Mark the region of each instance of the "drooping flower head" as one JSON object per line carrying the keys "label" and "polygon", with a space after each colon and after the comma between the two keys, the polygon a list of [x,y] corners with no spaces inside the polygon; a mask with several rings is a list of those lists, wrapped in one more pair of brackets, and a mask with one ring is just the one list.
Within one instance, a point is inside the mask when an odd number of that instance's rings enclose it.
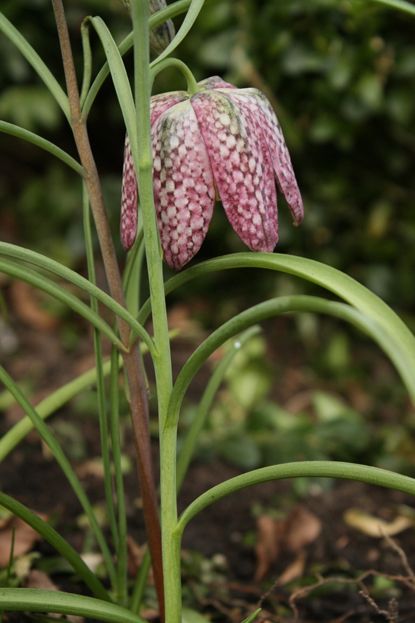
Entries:
{"label": "drooping flower head", "polygon": [[[198,252],[206,235],[211,220],[216,195],[220,198],[229,222],[242,241],[253,251],[272,251],[278,240],[278,221],[276,181],[290,208],[295,224],[301,223],[303,216],[303,204],[281,128],[269,101],[261,92],[254,88],[239,89],[217,77],[213,77],[199,83],[200,90],[193,95],[180,91],[154,96],[151,102],[151,131],[152,135],[154,194],[160,237],[165,260],[173,269],[181,269]],[[137,183],[128,138],[126,138],[123,175],[121,215],[121,236],[124,247],[128,250],[134,242],[137,226]]]}

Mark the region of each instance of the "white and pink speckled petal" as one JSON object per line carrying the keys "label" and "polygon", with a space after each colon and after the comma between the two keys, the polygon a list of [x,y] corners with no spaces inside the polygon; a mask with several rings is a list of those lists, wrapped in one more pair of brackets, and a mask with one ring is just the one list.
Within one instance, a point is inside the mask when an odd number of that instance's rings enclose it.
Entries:
{"label": "white and pink speckled petal", "polygon": [[173,92],[165,93],[153,96],[152,95],[150,106],[150,121],[152,127],[161,114],[176,104],[189,98],[188,94],[184,91],[175,91]]}
{"label": "white and pink speckled petal", "polygon": [[264,147],[263,135],[255,131],[255,119],[248,109],[242,113],[223,91],[203,91],[193,96],[191,100],[209,156],[216,186],[229,221],[237,234],[248,247],[256,251],[272,251],[278,240],[278,222],[275,180],[269,153]]}
{"label": "white and pink speckled petal", "polygon": [[122,178],[121,208],[120,233],[123,246],[126,250],[131,248],[135,240],[137,229],[137,213],[138,197],[136,177],[134,167],[128,135],[125,139],[123,171]]}
{"label": "white and pink speckled petal", "polygon": [[255,116],[257,120],[258,131],[262,131],[270,152],[277,181],[280,188],[284,195],[289,206],[294,219],[295,224],[300,224],[304,217],[304,209],[301,194],[297,182],[288,150],[285,141],[282,130],[275,113],[269,101],[263,93],[256,89],[252,88],[234,90],[230,95],[231,99],[239,102],[244,101],[255,108]]}
{"label": "white and pink speckled petal", "polygon": [[236,89],[236,87],[230,83],[227,82],[218,76],[213,76],[198,82],[198,86],[208,89]]}
{"label": "white and pink speckled petal", "polygon": [[198,252],[206,235],[213,211],[215,195],[213,177],[206,148],[202,139],[194,112],[189,102],[182,102],[171,108],[159,117],[153,128],[153,157],[154,193],[161,243],[166,261],[173,269],[180,269]]}

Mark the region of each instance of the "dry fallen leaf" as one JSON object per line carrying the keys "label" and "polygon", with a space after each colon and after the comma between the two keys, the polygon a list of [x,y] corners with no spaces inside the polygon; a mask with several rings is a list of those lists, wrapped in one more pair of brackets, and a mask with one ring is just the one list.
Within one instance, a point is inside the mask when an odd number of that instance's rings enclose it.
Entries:
{"label": "dry fallen leaf", "polygon": [[280,550],[280,542],[281,540],[278,534],[278,526],[281,527],[282,522],[277,521],[268,516],[264,515],[259,517],[257,520],[257,535],[256,550],[257,562],[254,580],[259,581],[264,578],[270,566],[278,557]]}
{"label": "dry fallen leaf", "polygon": [[46,309],[42,307],[42,295],[27,283],[19,281],[13,281],[10,290],[12,304],[14,311],[19,318],[28,325],[35,329],[42,331],[47,331],[55,329],[58,324],[57,318],[49,313]]}
{"label": "dry fallen leaf", "polygon": [[305,552],[301,552],[287,567],[279,577],[277,581],[276,585],[281,586],[285,585],[302,576],[304,571],[306,558]]}
{"label": "dry fallen leaf", "polygon": [[[259,517],[257,521],[257,543],[256,547],[257,561],[257,565],[255,575],[255,581],[259,581],[264,578],[270,567],[277,559],[282,549],[295,554],[302,554],[305,546],[316,540],[321,531],[321,522],[314,514],[302,506],[296,506],[283,520],[276,520],[266,516]],[[300,561],[297,564],[297,570],[299,569]]]}
{"label": "dry fallen leaf", "polygon": [[[0,568],[7,566],[9,562],[13,539],[14,532],[13,558],[15,558],[31,551],[35,543],[40,540],[39,534],[28,525],[20,519],[12,516],[4,523],[0,529]],[[46,517],[39,514],[44,520]]]}
{"label": "dry fallen leaf", "polygon": [[191,307],[189,304],[177,304],[169,308],[168,317],[168,321],[170,330],[178,330],[182,336],[198,336],[201,332],[201,324],[194,317],[194,306]]}
{"label": "dry fallen leaf", "polygon": [[315,541],[318,537],[321,531],[321,522],[318,517],[302,506],[298,506],[293,509],[285,520],[286,526],[286,538],[285,547],[290,551],[294,553],[298,553],[307,545]]}
{"label": "dry fallen leaf", "polygon": [[390,523],[382,519],[360,510],[351,508],[346,511],[343,517],[346,524],[367,535],[376,538],[381,538],[385,536],[393,536],[409,528],[414,526],[414,520],[408,517],[399,515],[397,515]]}

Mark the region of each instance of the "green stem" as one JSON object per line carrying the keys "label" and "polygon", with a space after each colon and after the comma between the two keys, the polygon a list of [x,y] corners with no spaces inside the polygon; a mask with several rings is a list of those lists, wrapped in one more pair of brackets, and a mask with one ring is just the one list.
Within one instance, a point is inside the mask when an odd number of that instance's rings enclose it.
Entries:
{"label": "green stem", "polygon": [[145,552],[139,568],[135,582],[130,604],[130,609],[135,613],[139,614],[139,612],[143,597],[145,588],[147,581],[151,565],[151,560],[148,547]]}
{"label": "green stem", "polygon": [[81,108],[84,102],[91,84],[92,68],[92,58],[91,49],[89,28],[89,24],[88,20],[84,20],[81,25],[82,46],[83,50],[83,75],[80,99]]}
{"label": "green stem", "polygon": [[[103,369],[103,356],[100,332],[96,329],[93,330],[93,341],[97,374],[98,419],[99,423],[101,452],[103,465],[104,479],[104,487],[106,506],[112,536],[116,549],[118,546],[118,535],[116,522],[112,484],[111,461],[106,404],[105,385]],[[89,202],[86,188],[84,183],[82,188],[83,192],[83,224],[88,276],[89,280],[96,286],[96,276],[93,245]],[[96,299],[90,296],[90,305],[92,310],[98,314],[98,307]]]}
{"label": "green stem", "polygon": [[304,477],[335,478],[359,481],[365,483],[379,486],[415,495],[415,479],[383,469],[364,465],[332,461],[301,461],[292,463],[286,463],[260,468],[225,481],[207,491],[194,500],[186,509],[180,517],[177,528],[177,535],[181,536],[185,527],[194,516],[210,505],[228,495],[244,488],[265,482],[289,478]]}
{"label": "green stem", "polygon": [[145,248],[143,238],[143,230],[140,228],[133,246],[128,255],[126,266],[123,276],[123,284],[126,300],[128,310],[135,318],[138,314],[140,301],[142,274],[143,263],[145,258]]}
{"label": "green stem", "polygon": [[125,606],[127,601],[127,531],[126,510],[122,469],[121,439],[119,413],[119,357],[116,350],[112,348],[111,357],[110,398],[110,424],[111,442],[113,454],[115,486],[118,510],[117,517],[118,538],[117,541],[117,570],[118,602]]}
{"label": "green stem", "polygon": [[160,436],[160,478],[161,518],[165,619],[166,623],[180,623],[181,612],[180,556],[173,540],[173,533],[177,520],[176,482],[175,478],[176,450],[176,428],[164,429],[172,386],[171,358],[163,275],[162,260],[153,195],[152,162],[152,153],[150,129],[150,100],[149,45],[149,11],[148,0],[136,0],[131,7],[134,37],[134,55],[135,99],[137,114],[137,126],[139,151],[133,154],[140,190],[140,206],[142,213],[144,238],[145,244],[156,354],[154,361],[156,377]]}
{"label": "green stem", "polygon": [[189,67],[182,61],[176,58],[169,58],[162,61],[155,66],[151,71],[151,80],[153,81],[160,72],[168,68],[173,67],[177,68],[182,74],[185,78],[187,83],[187,90],[190,95],[193,95],[199,91],[200,89],[194,76]]}

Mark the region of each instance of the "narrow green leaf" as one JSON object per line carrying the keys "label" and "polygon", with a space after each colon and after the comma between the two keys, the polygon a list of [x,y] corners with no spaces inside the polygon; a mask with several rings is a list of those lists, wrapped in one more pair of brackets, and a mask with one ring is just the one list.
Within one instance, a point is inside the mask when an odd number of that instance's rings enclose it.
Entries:
{"label": "narrow green leaf", "polygon": [[160,55],[151,63],[150,67],[154,67],[158,63],[171,54],[184,39],[190,31],[198,16],[206,0],[192,0],[192,1],[185,17],[176,35],[170,43]]}
{"label": "narrow green leaf", "polygon": [[228,351],[215,369],[210,377],[202,396],[198,404],[196,413],[187,432],[181,447],[177,462],[177,471],[176,475],[177,483],[177,489],[180,490],[183,481],[189,465],[196,448],[198,439],[203,428],[215,397],[218,390],[223,381],[224,377],[236,355],[239,353],[244,344],[260,331],[260,327],[254,326],[239,336],[232,344]]}
{"label": "narrow green leaf", "polygon": [[109,68],[126,127],[127,133],[130,138],[132,150],[136,139],[137,132],[136,129],[136,119],[134,101],[127,73],[119,50],[108,28],[102,18],[98,17],[88,18],[96,31],[102,43]]}
{"label": "narrow green leaf", "polygon": [[26,39],[14,25],[8,20],[4,14],[0,12],[0,31],[18,48],[21,53],[33,68],[44,83],[62,110],[68,120],[70,120],[69,104],[68,99],[64,91],[45,63]]}
{"label": "narrow green leaf", "polygon": [[111,296],[74,271],[54,260],[48,257],[36,252],[10,243],[0,242],[0,256],[11,257],[20,261],[32,264],[44,270],[51,272],[57,276],[62,278],[73,284],[98,300],[115,314],[125,320],[133,331],[146,345],[149,350],[150,354],[154,355],[154,345],[151,337],[141,324],[122,306],[115,301]]}
{"label": "narrow green leaf", "polygon": [[0,120],[0,132],[3,132],[33,144],[42,149],[52,154],[66,164],[82,177],[83,173],[83,169],[80,163],[76,161],[73,157],[53,143],[42,137],[32,132],[14,124],[3,121]]}
{"label": "narrow green leaf", "polygon": [[168,420],[169,425],[175,425],[178,421],[181,405],[190,382],[206,360],[220,345],[246,328],[266,319],[286,312],[312,312],[328,314],[345,320],[374,339],[395,364],[403,379],[407,384],[408,391],[415,396],[415,375],[408,376],[406,368],[402,366],[402,346],[399,340],[385,332],[379,324],[352,307],[341,303],[330,301],[317,297],[299,295],[295,296],[278,297],[257,305],[235,316],[215,330],[192,354],[183,366],[176,379],[170,401]]}
{"label": "narrow green leaf", "polygon": [[265,482],[289,478],[306,477],[337,478],[358,481],[415,495],[415,479],[410,477],[386,470],[369,466],[335,461],[299,461],[292,463],[285,463],[257,469],[235,477],[221,483],[205,492],[193,501],[185,510],[181,516],[176,530],[177,534],[181,534],[189,521],[204,509],[224,497],[241,489]]}
{"label": "narrow green leaf", "polygon": [[[393,310],[375,294],[349,276],[336,269],[316,261],[305,258],[287,255],[266,253],[238,253],[203,262],[178,274],[167,282],[165,286],[166,294],[193,279],[201,280],[209,273],[223,270],[247,268],[264,269],[286,273],[316,284],[335,294],[360,311],[366,319],[383,331],[389,340],[397,345],[397,349],[395,353],[388,351],[388,354],[404,380],[413,401],[415,401],[415,337],[405,324]],[[141,322],[145,321],[150,309],[147,301],[138,315]]]}
{"label": "narrow green leaf", "polygon": [[118,510],[117,517],[118,538],[117,539],[117,556],[118,602],[125,605],[127,601],[128,587],[128,573],[127,532],[128,534],[124,486],[124,480],[122,470],[122,454],[119,397],[119,357],[117,352],[113,347],[111,355],[110,398],[110,424],[111,446],[113,455],[114,475],[115,486],[117,505]]}
{"label": "narrow green leaf", "polygon": [[250,615],[241,622],[244,623],[253,623],[253,622],[261,612],[263,610],[260,608],[258,608]]}
{"label": "narrow green leaf", "polygon": [[405,0],[372,0],[372,2],[375,2],[393,9],[396,9],[415,16],[415,5],[410,3]]}
{"label": "narrow green leaf", "polygon": [[[50,394],[36,405],[36,411],[43,421],[84,390],[92,386],[96,383],[97,373],[95,366]],[[24,416],[0,438],[0,464],[8,455],[34,427],[32,422],[28,416]],[[110,371],[110,362],[108,359],[104,364],[103,369],[104,375],[107,376]],[[14,397],[10,396],[13,403]]]}
{"label": "narrow green leaf", "polygon": [[89,26],[88,20],[84,20],[81,25],[81,32],[83,55],[83,74],[81,91],[80,98],[80,104],[82,109],[82,107],[90,87],[92,75],[92,54],[91,50]]}
{"label": "narrow green leaf", "polygon": [[148,577],[151,567],[151,559],[150,554],[148,548],[146,548],[135,578],[133,591],[131,596],[130,605],[130,609],[135,613],[139,613],[143,599]]}
{"label": "narrow green leaf", "polygon": [[88,617],[100,621],[114,623],[146,623],[142,618],[119,606],[102,600],[70,593],[39,589],[13,588],[0,588],[0,611],[6,611],[48,612]]}
{"label": "narrow green leaf", "polygon": [[[99,424],[101,455],[104,474],[104,487],[106,511],[113,541],[117,549],[118,547],[118,535],[116,523],[111,458],[110,442],[108,431],[108,423],[107,400],[103,368],[104,359],[101,340],[102,336],[96,327],[93,332],[93,341],[95,360],[97,372],[97,407]],[[92,233],[90,207],[88,194],[85,182],[82,183],[82,198],[83,226],[87,265],[88,275],[88,280],[96,286],[96,275]],[[90,307],[93,313],[98,314],[98,302],[92,297],[90,297]]]}
{"label": "narrow green leaf", "polygon": [[[167,19],[172,18],[186,11],[192,0],[178,0],[167,7],[167,8],[160,11],[150,17],[149,22],[150,28],[156,28],[165,22]],[[100,70],[92,84],[85,99],[82,111],[83,118],[87,118],[97,95],[100,89],[104,83],[110,72],[108,62],[106,62]],[[122,56],[132,48],[133,44],[133,34],[131,31],[119,45],[118,48]]]}
{"label": "narrow green leaf", "polygon": [[97,314],[75,296],[66,290],[60,287],[52,281],[43,275],[41,276],[26,267],[19,266],[18,264],[10,262],[6,260],[0,260],[0,271],[24,282],[28,283],[34,287],[44,291],[54,298],[67,305],[77,313],[83,317],[98,330],[102,332],[109,340],[121,350],[125,350],[124,345],[107,323]]}
{"label": "narrow green leaf", "polygon": [[50,450],[72,488],[90,523],[91,529],[101,549],[107,569],[113,585],[115,582],[115,572],[113,560],[103,533],[99,525],[91,504],[76,474],[61,447],[57,439],[36,411],[15,382],[2,366],[0,366],[0,380],[10,392],[22,409],[31,420],[38,433]]}
{"label": "narrow green leaf", "polygon": [[100,581],[91,571],[74,549],[55,529],[21,503],[0,491],[0,505],[10,511],[30,526],[61,555],[72,567],[78,575],[90,589],[95,596],[106,601],[111,601],[110,596]]}

